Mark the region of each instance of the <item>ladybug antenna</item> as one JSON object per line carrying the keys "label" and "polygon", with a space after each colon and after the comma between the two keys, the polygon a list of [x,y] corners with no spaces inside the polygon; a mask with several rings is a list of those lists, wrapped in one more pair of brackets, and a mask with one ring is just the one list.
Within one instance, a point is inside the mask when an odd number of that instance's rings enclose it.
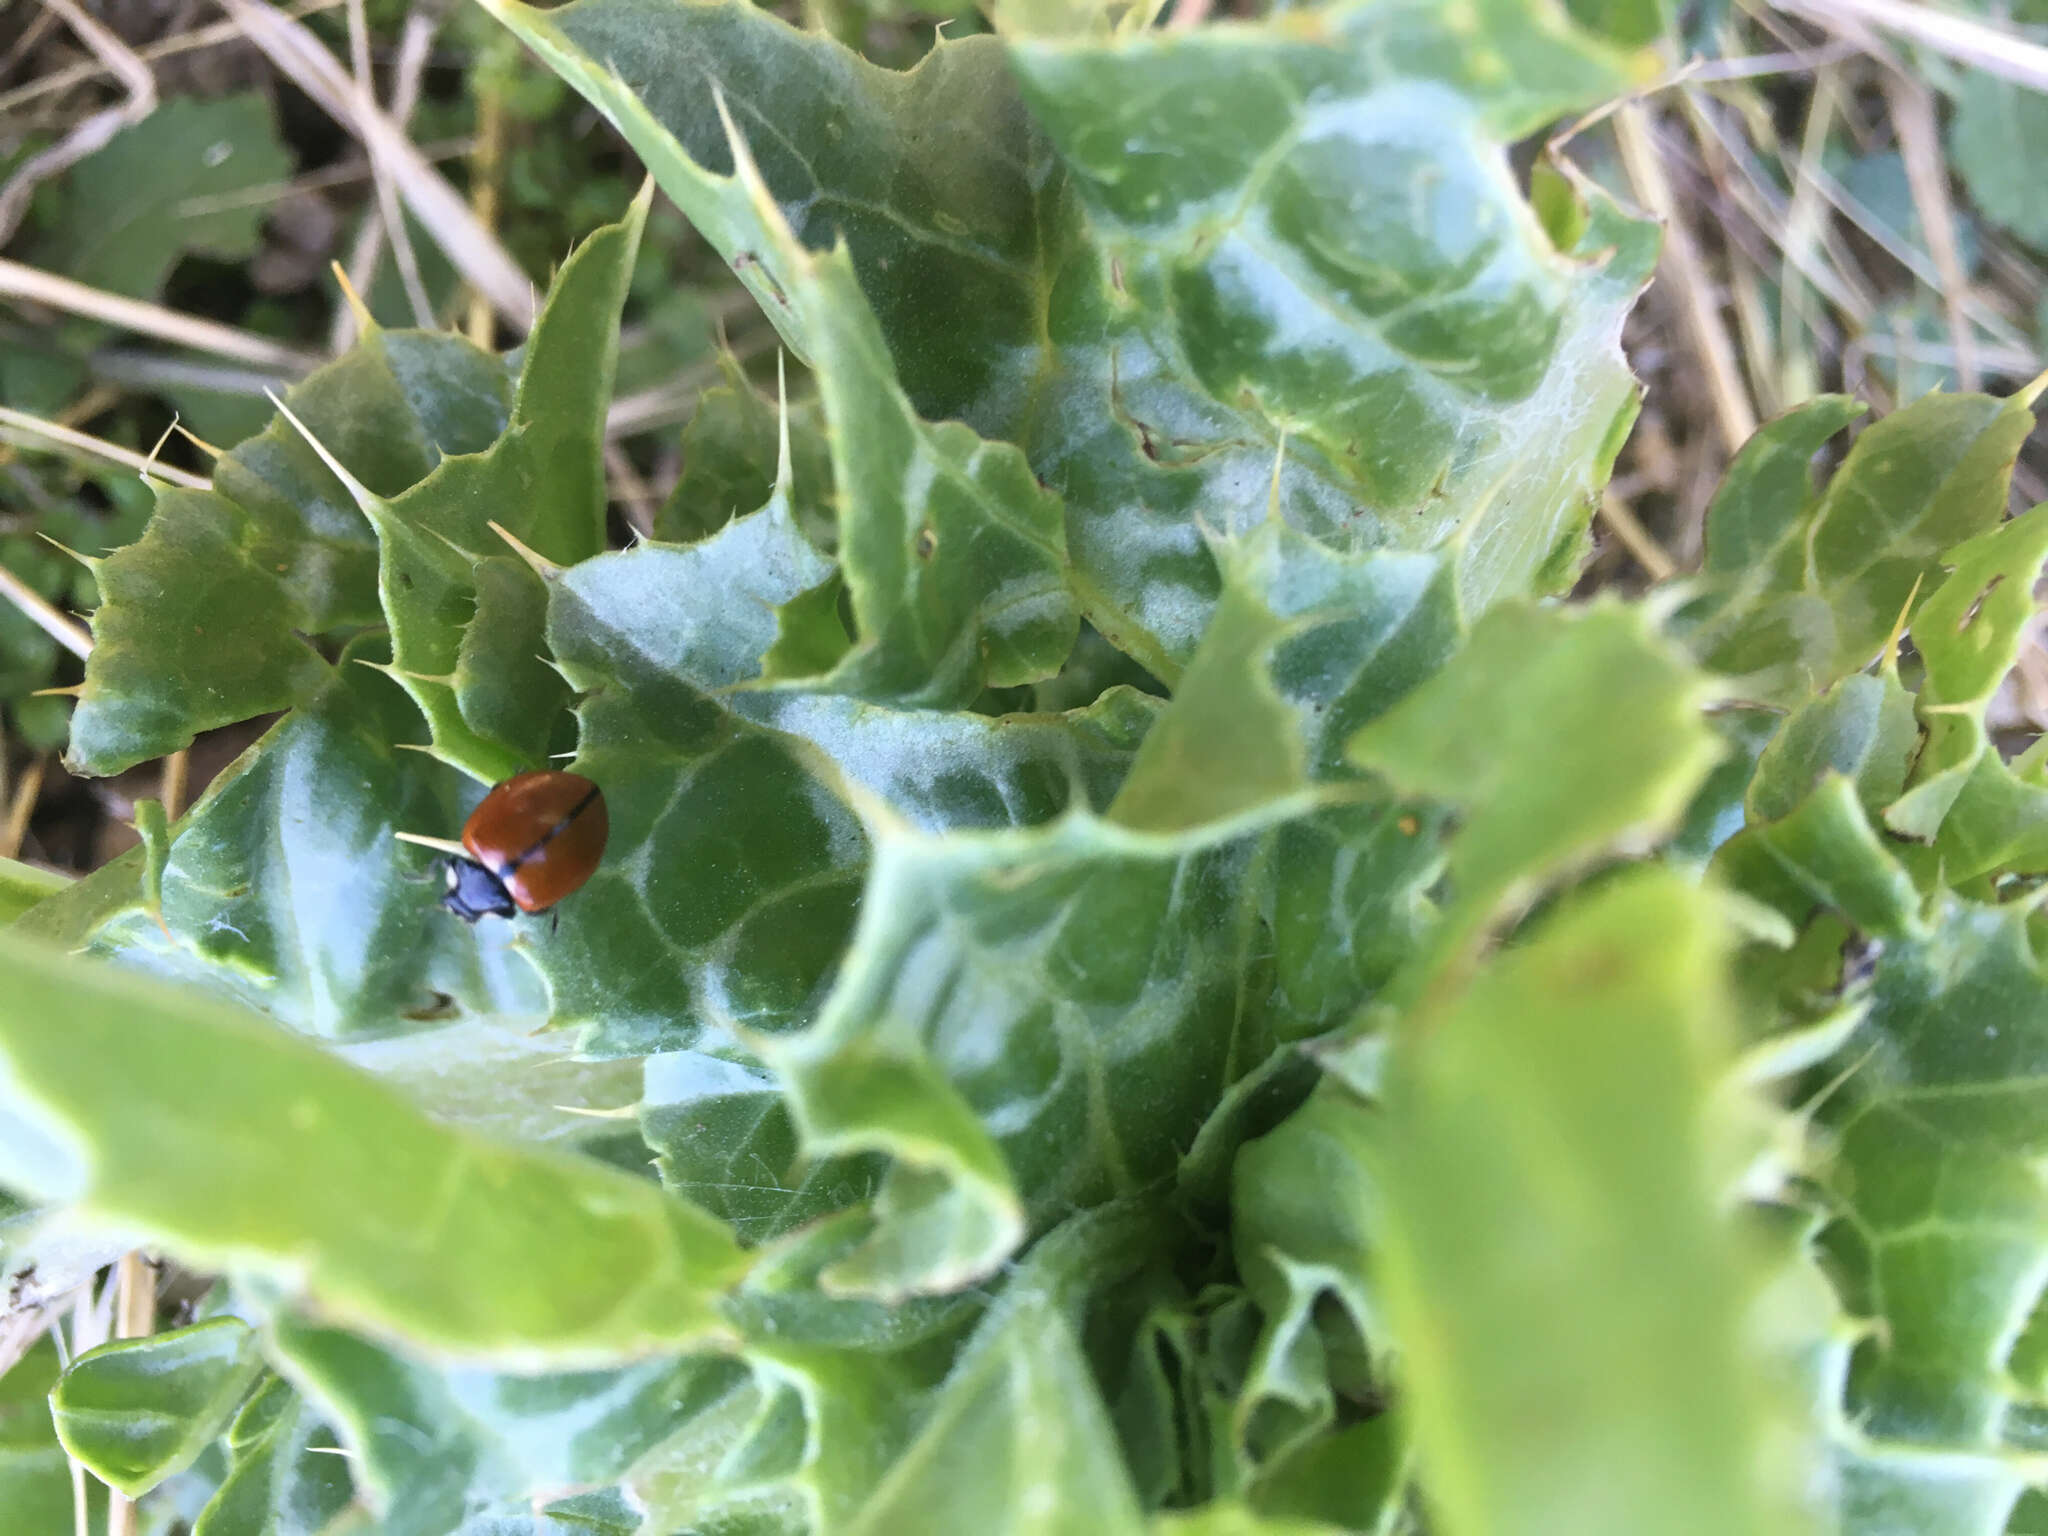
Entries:
{"label": "ladybug antenna", "polygon": [[396,830],[393,835],[397,840],[435,850],[454,857],[465,858],[470,857],[467,849],[458,841]]}

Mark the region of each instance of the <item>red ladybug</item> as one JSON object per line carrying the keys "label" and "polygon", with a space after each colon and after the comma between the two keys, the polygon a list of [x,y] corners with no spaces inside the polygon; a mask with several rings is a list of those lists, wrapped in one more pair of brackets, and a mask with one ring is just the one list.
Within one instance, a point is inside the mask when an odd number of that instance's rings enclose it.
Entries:
{"label": "red ladybug", "polygon": [[472,924],[483,916],[544,912],[583,885],[597,869],[608,838],[608,815],[600,788],[586,777],[562,771],[523,772],[495,786],[478,805],[465,824],[461,841],[469,856],[450,855],[446,864],[447,887],[441,905]]}

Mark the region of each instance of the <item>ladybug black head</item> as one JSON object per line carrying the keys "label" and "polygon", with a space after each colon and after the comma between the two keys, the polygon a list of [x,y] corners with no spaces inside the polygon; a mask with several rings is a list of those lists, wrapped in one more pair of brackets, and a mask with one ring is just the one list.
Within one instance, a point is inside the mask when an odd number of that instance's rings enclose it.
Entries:
{"label": "ladybug black head", "polygon": [[488,915],[511,917],[519,910],[502,880],[482,864],[467,858],[450,857],[445,864],[447,887],[441,902],[444,908],[471,924]]}

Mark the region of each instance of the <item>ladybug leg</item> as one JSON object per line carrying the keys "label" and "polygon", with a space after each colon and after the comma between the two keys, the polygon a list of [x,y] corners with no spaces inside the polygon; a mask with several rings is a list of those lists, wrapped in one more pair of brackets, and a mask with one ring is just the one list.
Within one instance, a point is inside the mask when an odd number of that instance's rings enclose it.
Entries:
{"label": "ladybug leg", "polygon": [[551,915],[551,923],[550,927],[551,937],[558,933],[559,927],[559,909],[556,909]]}

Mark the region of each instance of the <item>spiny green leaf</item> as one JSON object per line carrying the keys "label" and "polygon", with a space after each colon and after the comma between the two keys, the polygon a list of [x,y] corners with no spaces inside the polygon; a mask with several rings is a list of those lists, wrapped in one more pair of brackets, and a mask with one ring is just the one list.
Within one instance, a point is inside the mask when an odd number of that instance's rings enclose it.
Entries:
{"label": "spiny green leaf", "polygon": [[333,1433],[286,1382],[273,1376],[245,1404],[227,1433],[231,1469],[197,1519],[192,1536],[242,1536],[253,1531],[268,1536],[319,1536],[352,1499],[353,1487],[347,1460],[341,1456]]}
{"label": "spiny green leaf", "polygon": [[1380,1216],[1377,1282],[1400,1353],[1402,1401],[1414,1424],[1429,1505],[1448,1534],[1803,1531],[1793,1479],[1773,1460],[1793,1426],[1790,1402],[1776,1399],[1750,1341],[1764,1271],[1720,1209],[1756,1130],[1726,1084],[1734,1044],[1713,910],[1706,897],[1671,873],[1650,868],[1619,878],[1548,917],[1537,933],[1399,1036],[1378,1111],[1358,1104]]}
{"label": "spiny green leaf", "polygon": [[[984,424],[966,406],[989,391],[1008,391],[992,341],[1033,344],[1040,305],[1027,290],[1037,278],[1029,129],[994,38],[973,38],[937,48],[909,75],[870,65],[824,34],[801,31],[739,0],[596,0],[545,11],[510,0],[483,0],[487,9],[615,122],[693,225],[725,256],[801,359],[812,358],[811,316],[790,302],[789,253],[774,238],[738,179],[717,104],[721,96],[804,247],[820,251],[844,237],[896,363],[900,384],[920,416]],[[964,120],[978,124],[972,138],[955,138],[949,127]]]}
{"label": "spiny green leaf", "polygon": [[707,693],[750,678],[773,637],[774,607],[816,582],[827,568],[778,504],[691,546],[650,545],[599,557],[565,572],[551,586],[549,645],[573,685],[585,692],[577,768],[603,786],[612,828],[605,862],[533,957],[550,986],[555,1019],[586,1028],[585,1048],[609,1055],[691,1046],[706,1021],[755,1021],[772,1028],[811,1004],[850,924],[866,842],[857,821],[788,740],[735,718]]}
{"label": "spiny green leaf", "polygon": [[656,1154],[663,1184],[730,1224],[742,1241],[756,1245],[826,1215],[858,1205],[873,1194],[880,1177],[879,1159],[808,1159],[801,1154],[798,1133],[777,1079],[763,1067],[697,1052],[677,1052],[647,1058],[639,1112],[640,1131]]}
{"label": "spiny green leaf", "polygon": [[[936,47],[912,73],[894,74],[728,0],[587,0],[551,11],[489,0],[487,6],[619,124],[671,196],[730,261],[801,357],[817,359],[819,318],[798,292],[805,255],[776,237],[783,217],[809,252],[843,241],[912,411],[1022,445],[1034,470],[1064,499],[1075,590],[1084,611],[1109,640],[1169,680],[1193,650],[1218,585],[1195,521],[1238,532],[1255,522],[1277,456],[1285,517],[1338,547],[1460,545],[1460,590],[1477,606],[1502,593],[1561,586],[1635,398],[1613,338],[1648,268],[1654,237],[1593,193],[1573,252],[1553,251],[1487,141],[1626,88],[1642,64],[1576,31],[1549,0],[1494,0],[1455,26],[1426,4],[1360,6],[1231,29],[1001,48],[982,37]],[[728,105],[781,212],[769,215],[734,176],[716,99]],[[968,137],[937,128],[966,114],[979,125]],[[1203,115],[1224,98],[1235,104],[1227,122]],[[1418,225],[1408,187],[1427,187]]]}
{"label": "spiny green leaf", "polygon": [[1743,804],[1752,822],[1776,820],[1793,812],[1831,773],[1853,779],[1857,799],[1874,813],[1892,803],[1903,787],[1918,744],[1912,697],[1890,671],[1877,676],[1855,674],[1841,680],[1789,716],[1759,756]]}
{"label": "spiny green leaf", "polygon": [[2048,868],[2048,782],[2043,776],[2045,750],[2039,743],[2008,766],[1994,751],[1979,755],[1964,787],[1943,822],[1936,842],[1942,874],[1958,888],[2004,873],[2037,874]]}
{"label": "spiny green leaf", "polygon": [[807,314],[812,358],[828,418],[838,511],[838,558],[855,619],[856,643],[822,686],[868,698],[912,705],[964,705],[985,686],[1013,686],[1051,677],[1065,660],[1078,634],[1079,616],[1069,581],[1061,501],[1038,484],[1021,452],[1007,444],[986,442],[960,423],[924,424],[897,386],[887,343],[870,315],[847,252],[842,248],[818,257],[790,252],[788,294]]}
{"label": "spiny green leaf", "polygon": [[2031,387],[2003,401],[1980,395],[1930,395],[1872,425],[1860,435],[1823,493],[1814,494],[1807,467],[1812,454],[1859,409],[1841,397],[1822,397],[1765,427],[1740,453],[1708,513],[1707,594],[1686,614],[1690,643],[1708,666],[1738,679],[1743,696],[1790,706],[1875,658],[1949,548],[2002,520],[2014,460],[2033,426]]}
{"label": "spiny green leaf", "polygon": [[[474,653],[485,648],[501,656],[521,630],[538,639],[544,606],[538,587],[506,572],[486,588],[479,567],[504,547],[492,523],[549,562],[571,566],[604,548],[605,483],[601,444],[617,352],[618,319],[653,189],[650,182],[622,222],[598,230],[564,262],[523,351],[519,382],[503,434],[482,453],[445,458],[432,474],[395,499],[360,494],[357,501],[380,541],[380,597],[392,634],[393,672],[427,717],[434,754],[490,784],[540,765],[568,695],[560,677],[531,657],[511,673],[478,671]],[[510,701],[498,695],[516,680],[520,695]]]}
{"label": "spiny green leaf", "polygon": [[[219,462],[212,493],[164,489],[143,539],[96,563],[102,601],[92,616],[95,645],[73,721],[67,760],[77,772],[112,773],[187,745],[197,732],[303,702],[323,685],[329,670],[304,639],[376,620],[376,540],[348,490],[282,417]],[[312,375],[285,396],[290,409],[368,491],[389,499],[426,477],[444,453],[469,453],[489,445],[506,423],[509,389],[501,363],[458,338],[421,333],[370,332],[349,354]]]}
{"label": "spiny green leaf", "polygon": [[[280,570],[265,569],[244,553],[250,522],[243,510],[214,492],[165,488],[143,540],[95,565],[102,600],[92,619],[95,643],[73,720],[66,761],[77,771],[110,773],[186,745],[202,730],[292,705],[316,692],[330,670],[319,654],[299,637],[315,626],[305,603]],[[167,597],[186,612],[168,612]]]}
{"label": "spiny green leaf", "polygon": [[328,1315],[450,1353],[512,1361],[592,1362],[684,1345],[718,1331],[711,1299],[743,1266],[720,1225],[643,1182],[574,1155],[502,1145],[430,1120],[395,1091],[253,1015],[86,962],[69,960],[9,934],[0,935],[0,964],[13,1004],[0,1019],[0,1053],[6,1057],[6,1181],[13,1187],[70,1205],[79,1216],[147,1237],[200,1268],[230,1267],[305,1285]]}
{"label": "spiny green leaf", "polygon": [[263,1366],[256,1335],[244,1321],[223,1316],[150,1337],[118,1340],[81,1354],[50,1393],[50,1404],[58,1435],[68,1452],[105,1482],[134,1498],[188,1466],[223,1430]]}
{"label": "spiny green leaf", "polygon": [[1982,907],[1950,899],[1924,932],[1891,939],[1877,958],[1862,1022],[1823,1072],[1813,1114],[1826,1143],[1817,1171],[1835,1219],[1819,1239],[1828,1269],[1850,1315],[1872,1325],[1849,1361],[1837,1432],[1843,1448],[1844,1508],[1857,1529],[1910,1529],[1933,1536],[1985,1536],[2005,1530],[2006,1513],[2024,1485],[2041,1482],[2037,1402],[2045,1381],[2026,1325],[2037,1315],[2048,1258],[2048,1202],[2036,1173],[2042,1153],[2041,1061],[2048,992],[2023,909]]}
{"label": "spiny green leaf", "polygon": [[1654,253],[1654,237],[1587,188],[1589,234],[1574,251],[1553,250],[1486,141],[1625,88],[1632,64],[1578,35],[1549,6],[1508,2],[1468,10],[1459,26],[1434,4],[1354,5],[1247,27],[1136,35],[1109,46],[1032,42],[1013,51],[1025,98],[1075,179],[1093,244],[1062,254],[1067,269],[1093,267],[1098,285],[1056,309],[1055,344],[1078,360],[1106,352],[1107,367],[1077,368],[1062,395],[1075,415],[1116,425],[1063,432],[1061,417],[1033,423],[1025,442],[1039,471],[1067,497],[1074,559],[1125,618],[1177,659],[1188,654],[1209,585],[1182,530],[1158,520],[1160,506],[1237,530],[1249,525],[1275,454],[1284,460],[1276,493],[1288,522],[1339,549],[1456,547],[1461,595],[1475,612],[1499,596],[1558,586],[1579,544],[1592,498],[1635,411],[1634,387],[1612,339]]}

